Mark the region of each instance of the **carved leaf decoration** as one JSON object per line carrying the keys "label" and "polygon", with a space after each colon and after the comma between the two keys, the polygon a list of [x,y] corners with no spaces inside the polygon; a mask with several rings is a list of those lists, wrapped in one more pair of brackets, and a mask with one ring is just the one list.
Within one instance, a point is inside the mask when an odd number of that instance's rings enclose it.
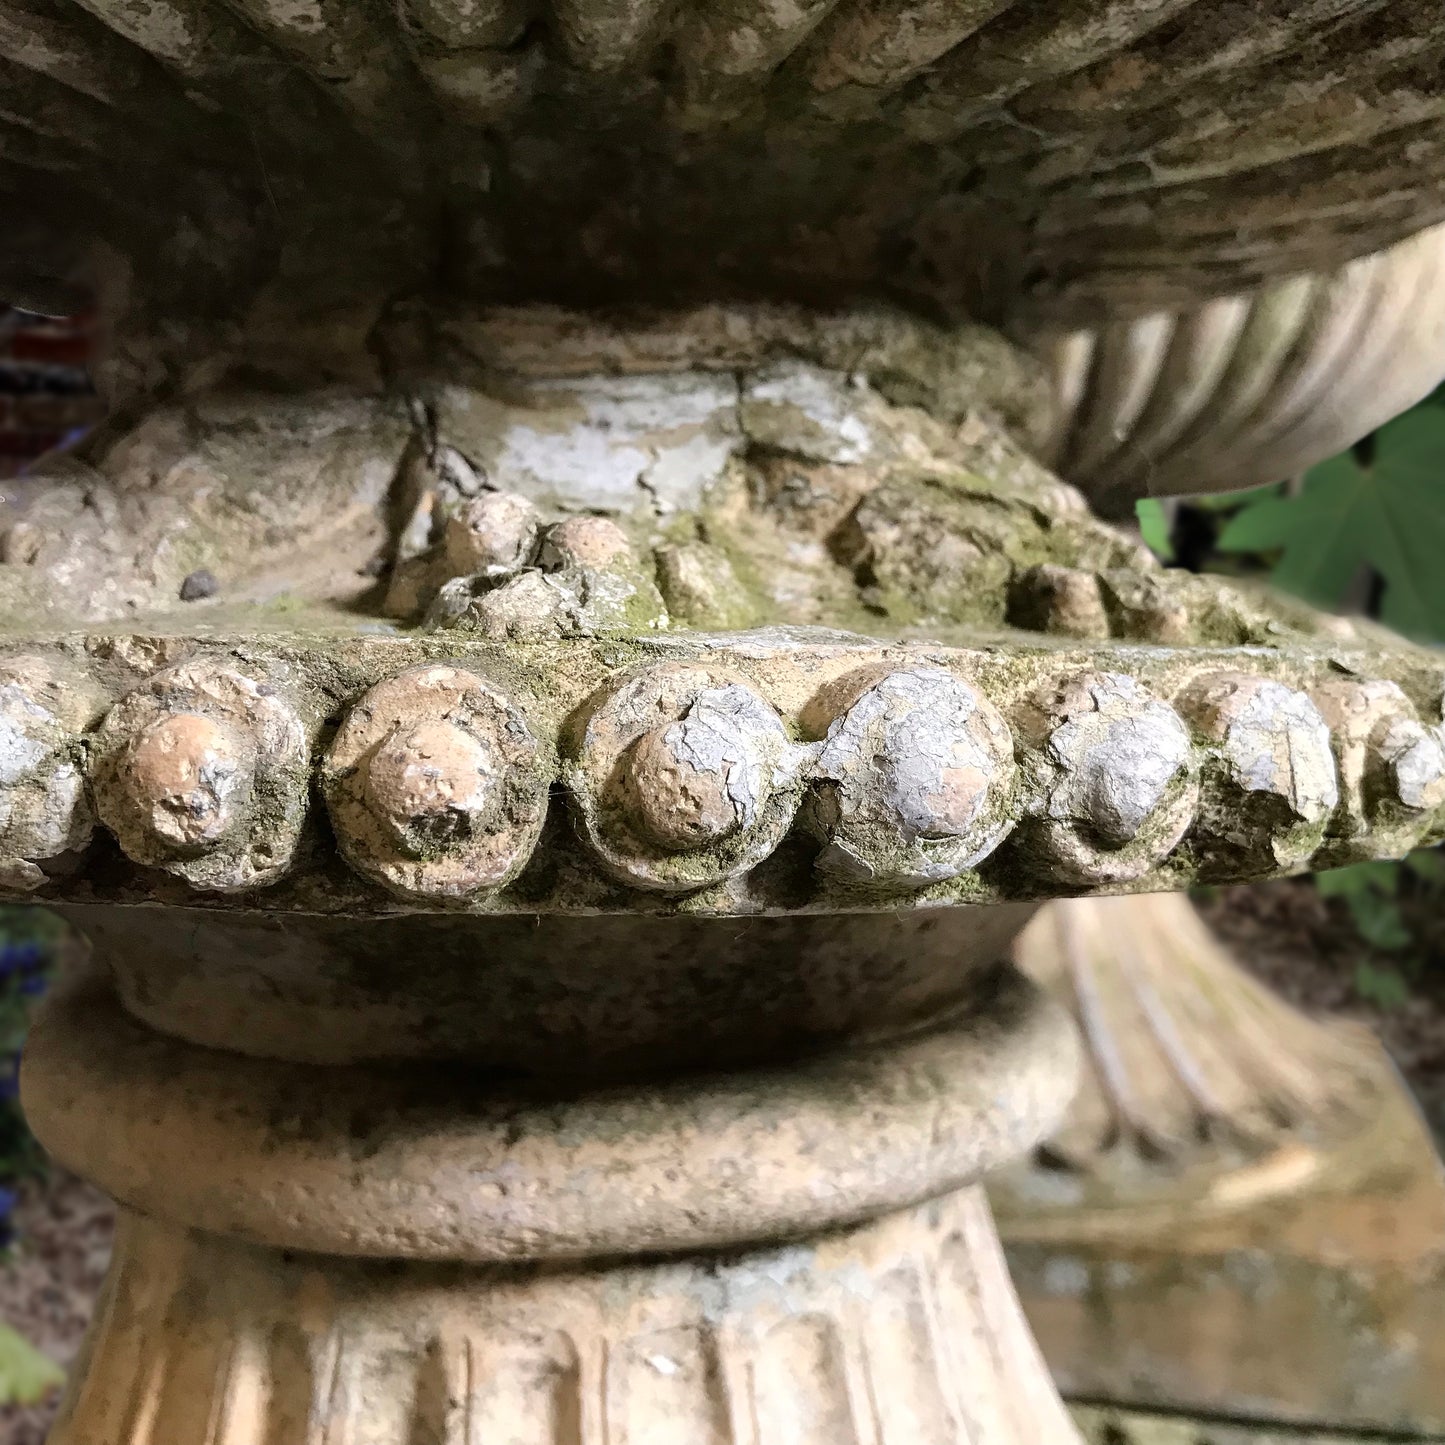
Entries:
{"label": "carved leaf decoration", "polygon": [[1298,497],[1273,496],[1247,506],[1229,523],[1217,545],[1226,552],[1280,552],[1272,577],[1275,584],[1322,607],[1337,607],[1364,566],[1372,567],[1385,583],[1380,616],[1389,626],[1417,638],[1445,638],[1445,485],[1445,413],[1428,405],[1407,414],[1375,433],[1373,459],[1363,464],[1355,453],[1344,453],[1310,470]]}

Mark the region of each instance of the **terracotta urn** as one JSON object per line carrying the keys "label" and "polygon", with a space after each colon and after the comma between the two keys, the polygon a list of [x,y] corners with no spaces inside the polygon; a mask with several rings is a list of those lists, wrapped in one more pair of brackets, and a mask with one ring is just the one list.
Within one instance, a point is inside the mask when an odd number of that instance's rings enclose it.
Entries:
{"label": "terracotta urn", "polygon": [[1219,13],[1185,3],[703,3],[362,0],[0,0],[0,197],[0,289],[35,309],[98,306],[109,421],[7,494],[0,515],[0,859],[6,891],[64,912],[94,943],[91,971],[51,1005],[27,1051],[24,1104],[44,1145],[123,1206],[112,1276],[53,1438],[57,1445],[411,1445],[424,1441],[1051,1445],[1076,1439],[1011,1289],[980,1180],[1049,1137],[1073,1095],[1081,1055],[1070,1017],[1006,957],[1043,901],[1277,875],[1345,857],[1396,855],[1445,827],[1444,665],[1431,652],[1230,584],[1164,570],[1117,517],[1150,487],[1188,488],[1213,457],[1237,486],[1285,474],[1426,392],[1445,368],[1440,260],[1439,16],[1431,5],[1283,4]]}

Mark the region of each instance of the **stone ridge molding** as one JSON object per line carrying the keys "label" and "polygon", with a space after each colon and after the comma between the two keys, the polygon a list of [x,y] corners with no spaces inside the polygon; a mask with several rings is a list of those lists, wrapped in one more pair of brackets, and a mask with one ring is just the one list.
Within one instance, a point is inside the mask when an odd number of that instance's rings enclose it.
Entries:
{"label": "stone ridge molding", "polygon": [[[1064,1011],[1019,975],[1009,975],[990,999],[986,1025],[977,1006],[957,1008],[903,1037],[838,1049],[786,1066],[627,1084],[575,1099],[529,1098],[525,1088],[496,1088],[461,1119],[442,1104],[456,1089],[445,1067],[420,1061],[394,1072],[250,1058],[165,1037],[133,1019],[104,985],[63,997],[38,1028],[25,1063],[36,1131],[60,1160],[84,1161],[101,1187],[144,1214],[270,1247],[336,1256],[467,1262],[562,1261],[730,1247],[837,1227],[958,1190],[1039,1143],[1069,1101],[1079,1044]],[[524,1174],[547,1180],[545,1198],[517,1198],[505,1183]],[[867,1139],[854,1139],[847,1127],[861,1110],[872,1121]],[[358,1174],[351,1155],[363,1149],[374,1167]],[[830,1182],[826,1192],[814,1188],[811,1166]],[[100,1115],[89,1104],[103,1096],[112,1108]],[[177,1097],[171,1085],[183,1075],[189,1087]],[[305,1127],[277,1125],[292,1112]]]}
{"label": "stone ridge molding", "polygon": [[[9,767],[3,781],[5,881],[13,896],[168,897],[167,874],[195,901],[305,911],[459,908],[498,913],[680,909],[698,913],[894,908],[900,903],[986,903],[1074,892],[1157,891],[1208,881],[1260,878],[1409,850],[1445,831],[1445,749],[1439,664],[1425,651],[1295,642],[1288,650],[1067,644],[1010,648],[894,644],[818,629],[794,628],[623,641],[604,638],[496,645],[445,635],[332,639],[324,648],[285,639],[95,638],[35,645],[0,660]],[[87,848],[94,813],[133,868]]]}

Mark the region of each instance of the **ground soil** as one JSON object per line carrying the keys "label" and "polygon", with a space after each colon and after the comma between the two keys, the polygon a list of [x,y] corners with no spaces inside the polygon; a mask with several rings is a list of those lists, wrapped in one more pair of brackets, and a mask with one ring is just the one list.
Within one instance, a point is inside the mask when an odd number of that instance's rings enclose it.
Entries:
{"label": "ground soil", "polygon": [[[1342,901],[1322,898],[1307,880],[1291,880],[1258,886],[1223,889],[1199,902],[1202,914],[1243,963],[1297,1006],[1310,1013],[1342,1015],[1363,1021],[1377,1033],[1400,1069],[1445,1150],[1445,900],[1439,891],[1404,892],[1399,905],[1415,946],[1404,955],[1375,952],[1362,942]],[[1360,967],[1398,973],[1409,993],[1401,1002],[1380,1006],[1362,997],[1355,982]]]}
{"label": "ground soil", "polygon": [[[1199,901],[1202,912],[1244,963],[1300,1007],[1312,1013],[1346,1015],[1365,1021],[1380,1034],[1441,1138],[1445,1142],[1445,914],[1437,897],[1402,900],[1407,922],[1419,945],[1413,964],[1406,964],[1410,991],[1407,1001],[1384,1009],[1360,997],[1355,981],[1360,965],[1395,968],[1400,960],[1373,953],[1362,943],[1341,903],[1322,899],[1306,881],[1292,881],[1251,888],[1224,889]],[[16,1223],[21,1242],[0,1270],[0,1316],[65,1365],[75,1353],[102,1277],[110,1246],[112,1219],[109,1203],[74,1177],[56,1169],[45,1181],[25,1185]],[[0,1445],[41,1445],[54,1404],[23,1409],[0,1408]]]}
{"label": "ground soil", "polygon": [[[43,1180],[22,1183],[15,1218],[17,1244],[0,1267],[0,1317],[58,1363],[68,1366],[79,1346],[110,1256],[114,1212],[108,1200],[73,1176],[57,1167]],[[53,1400],[31,1407],[0,1406],[0,1445],[41,1445],[56,1405]]]}

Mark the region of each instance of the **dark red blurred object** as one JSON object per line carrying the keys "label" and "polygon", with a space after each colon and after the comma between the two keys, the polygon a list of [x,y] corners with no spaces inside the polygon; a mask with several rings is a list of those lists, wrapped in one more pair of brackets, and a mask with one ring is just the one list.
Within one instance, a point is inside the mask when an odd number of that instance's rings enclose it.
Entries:
{"label": "dark red blurred object", "polygon": [[0,480],[18,475],[44,452],[77,439],[99,419],[101,408],[88,372],[93,342],[93,319],[88,315],[71,318],[44,317],[0,306]]}

